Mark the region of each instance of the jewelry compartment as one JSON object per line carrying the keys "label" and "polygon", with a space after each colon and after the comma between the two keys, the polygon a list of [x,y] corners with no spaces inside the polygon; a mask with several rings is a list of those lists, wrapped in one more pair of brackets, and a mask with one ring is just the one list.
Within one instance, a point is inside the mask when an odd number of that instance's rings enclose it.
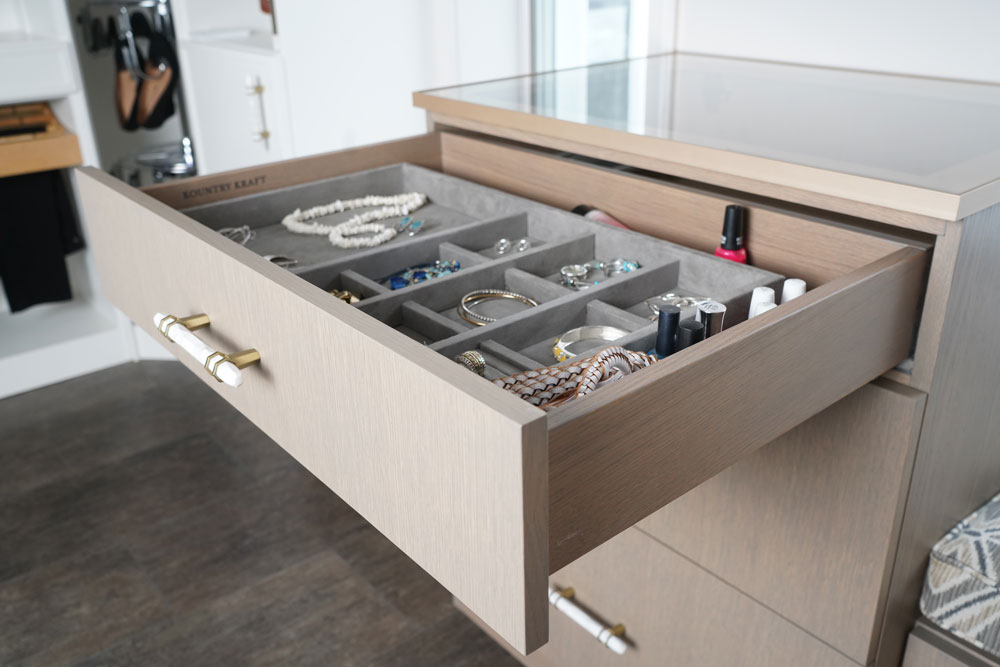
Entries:
{"label": "jewelry compartment", "polygon": [[[507,364],[523,370],[556,363],[551,346],[561,333],[583,326],[610,326],[628,335],[619,340],[581,341],[573,349],[596,351],[614,342],[644,352],[656,334],[647,300],[666,293],[696,295],[726,304],[725,327],[744,321],[753,287],[768,286],[780,290],[781,275],[720,259],[661,240],[596,223],[568,212],[529,203],[501,192],[414,165],[401,163],[185,210],[191,216],[217,231],[242,221],[254,233],[242,244],[260,255],[298,259],[289,270],[326,291],[346,290],[361,298],[354,306],[450,358],[464,351],[478,349],[479,340],[490,340],[503,348]],[[275,222],[291,212],[337,200],[416,191],[428,195],[428,203],[407,217],[395,216],[381,221],[390,227],[410,218],[423,220],[422,228],[413,236],[403,233],[375,248],[348,250],[332,246],[325,238],[296,235]],[[410,267],[431,267],[435,262],[461,265],[459,271],[392,290],[388,278]],[[476,311],[489,325],[481,329],[462,305],[463,298],[477,290],[497,290],[509,297],[477,303]],[[587,267],[584,279],[566,280],[567,268]],[[328,224],[340,223],[352,214],[348,211],[322,218]],[[683,311],[682,318],[695,317],[695,307]],[[500,372],[491,366],[490,377]]]}
{"label": "jewelry compartment", "polygon": [[[219,385],[194,358],[160,337],[165,346],[518,649],[529,652],[547,640],[547,576],[900,362],[910,351],[927,258],[921,246],[842,228],[843,258],[819,246],[827,278],[811,281],[807,294],[744,323],[743,303],[756,285],[774,284],[781,274],[743,266],[641,234],[605,227],[556,208],[443,173],[465,169],[473,145],[478,165],[492,165],[474,177],[495,183],[521,168],[510,148],[465,138],[459,143],[433,135],[197,178],[140,192],[93,168],[78,171],[81,197],[103,286],[113,304],[157,338],[154,314],[206,315],[211,324],[195,332],[209,349],[232,352],[252,347],[260,356],[239,387]],[[493,374],[508,374],[540,364],[551,339],[572,327],[594,323],[626,330],[621,342],[638,351],[649,346],[646,299],[668,291],[719,298],[729,305],[725,331],[589,395],[544,412],[470,371],[451,357],[478,350]],[[375,248],[343,251],[321,237],[295,236],[279,228],[282,215],[345,196],[425,192],[431,201],[416,212],[428,227]],[[469,291],[485,285],[520,289],[540,304],[480,327],[449,314]],[[663,218],[679,229],[719,225],[719,219],[670,206],[690,189],[617,174],[643,186],[643,201],[659,201]],[[642,267],[577,291],[553,278],[564,264],[619,258],[638,260]],[[532,174],[535,183],[557,193],[570,169],[579,183],[573,204],[589,199],[604,171],[556,162]],[[454,256],[462,270],[393,290],[380,283],[387,273]],[[803,216],[788,232],[802,245],[824,237],[825,224]],[[258,233],[244,248],[214,230],[245,224]],[[530,248],[492,257],[497,238],[529,239]],[[751,228],[756,244],[780,249],[781,237],[769,238],[763,225]],[[291,255],[299,262],[287,270],[263,258],[273,254]],[[352,306],[329,289],[356,291]],[[751,220],[767,220],[751,203]],[[402,398],[385,411],[387,395]]]}

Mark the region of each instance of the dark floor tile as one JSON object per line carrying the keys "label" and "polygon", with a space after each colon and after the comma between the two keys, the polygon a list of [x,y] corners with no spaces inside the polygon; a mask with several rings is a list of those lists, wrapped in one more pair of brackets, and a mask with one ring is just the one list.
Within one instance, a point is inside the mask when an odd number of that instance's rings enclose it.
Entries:
{"label": "dark floor tile", "polygon": [[227,405],[225,410],[218,410],[205,421],[205,431],[239,464],[255,475],[262,475],[279,468],[301,466],[294,458],[241,414]]}
{"label": "dark floor tile", "polygon": [[428,574],[367,522],[358,530],[343,536],[336,541],[335,548],[354,568],[382,593],[384,597],[414,621],[426,627],[452,615],[455,610],[449,593]]}
{"label": "dark floor tile", "polygon": [[117,396],[127,395],[140,387],[150,387],[154,384],[151,375],[156,372],[152,365],[127,363],[98,372],[0,400],[0,439],[10,430],[46,422],[58,415],[85,411],[96,408]]}
{"label": "dark floor tile", "polygon": [[87,664],[157,665],[244,664],[346,665],[363,664],[514,664],[467,620],[453,612],[446,592],[351,509],[186,368],[172,361],[125,365],[0,402],[0,664],[63,664],[88,654]]}
{"label": "dark floor tile", "polygon": [[133,381],[124,383],[124,389],[131,389],[88,409],[83,415],[68,415],[63,421],[73,424],[75,436],[63,452],[63,460],[75,469],[83,471],[89,466],[106,464],[165,443],[206,431],[205,422],[218,410],[234,411],[178,362],[161,362],[147,370],[144,364],[135,364],[141,371]]}
{"label": "dark floor tile", "polygon": [[520,663],[459,612],[453,609],[452,615],[407,641],[400,643],[377,657],[371,663],[371,667],[437,667],[446,665],[450,667],[521,667]]}
{"label": "dark floor tile", "polygon": [[167,612],[158,593],[139,570],[131,557],[122,549],[70,556],[49,564],[0,587],[0,625],[2,636],[0,643],[0,664],[53,665],[68,664],[137,631],[155,619],[164,617]]}
{"label": "dark floor tile", "polygon": [[79,487],[73,483],[67,480],[52,483],[13,497],[0,500],[0,582],[14,578],[34,568],[75,553],[106,548],[107,544],[94,532],[94,524],[86,514],[80,512],[81,505]]}
{"label": "dark floor tile", "polygon": [[[238,414],[196,381],[184,367],[174,362],[162,362],[149,367],[145,364],[127,364],[99,373],[68,381],[52,387],[0,401],[0,498],[28,490],[33,487],[72,475],[78,475],[176,439],[205,431],[205,422],[221,407],[231,414]],[[55,392],[54,398],[45,394],[51,390]]]}
{"label": "dark floor tile", "polygon": [[181,384],[185,384],[187,370],[176,362],[145,362],[141,363],[128,363],[4,399],[0,403],[0,438],[6,435],[9,430],[35,426],[48,422],[75,418],[103,410],[110,404],[120,404],[135,401],[137,395],[152,391],[162,396],[171,396]]}
{"label": "dark floor tile", "polygon": [[99,531],[109,539],[116,535],[127,535],[134,531],[158,530],[160,525],[224,499],[228,500],[248,486],[249,478],[212,439],[205,435],[195,435],[142,452],[112,464],[103,466],[79,479],[81,510],[97,526]]}
{"label": "dark floor tile", "polygon": [[40,487],[72,476],[74,471],[62,463],[61,458],[48,446],[55,438],[47,436],[37,436],[25,434],[12,434],[0,437],[0,503],[3,503],[5,499],[31,491]]}
{"label": "dark floor tile", "polygon": [[328,553],[304,562],[256,585],[225,596],[172,622],[159,623],[83,662],[81,666],[183,665],[188,666],[247,665],[348,666],[364,664],[386,647],[410,639],[414,631],[402,615],[380,600],[371,587],[335,554]]}
{"label": "dark floor tile", "polygon": [[306,471],[300,468],[278,470],[219,501],[178,516],[166,524],[136,528],[123,538],[171,603],[178,609],[191,609],[213,598],[255,583],[287,567],[325,551],[332,551],[340,536],[364,526],[363,519]]}

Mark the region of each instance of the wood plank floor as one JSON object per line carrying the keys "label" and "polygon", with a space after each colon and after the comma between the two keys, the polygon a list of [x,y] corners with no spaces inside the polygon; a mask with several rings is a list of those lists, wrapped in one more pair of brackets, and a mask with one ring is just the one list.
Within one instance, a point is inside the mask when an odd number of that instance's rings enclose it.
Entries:
{"label": "wood plank floor", "polygon": [[517,666],[516,662],[453,608],[446,591],[278,447],[180,365],[173,362],[144,362],[126,365],[0,401],[0,665],[226,665]]}

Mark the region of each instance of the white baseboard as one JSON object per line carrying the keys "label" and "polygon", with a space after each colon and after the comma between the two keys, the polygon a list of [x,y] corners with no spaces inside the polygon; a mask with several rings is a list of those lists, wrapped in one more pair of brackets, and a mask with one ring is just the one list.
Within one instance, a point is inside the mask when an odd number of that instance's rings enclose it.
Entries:
{"label": "white baseboard", "polygon": [[109,329],[104,331],[24,352],[0,359],[0,398],[21,393],[131,361],[131,356],[127,348],[123,346],[120,332],[116,329]]}

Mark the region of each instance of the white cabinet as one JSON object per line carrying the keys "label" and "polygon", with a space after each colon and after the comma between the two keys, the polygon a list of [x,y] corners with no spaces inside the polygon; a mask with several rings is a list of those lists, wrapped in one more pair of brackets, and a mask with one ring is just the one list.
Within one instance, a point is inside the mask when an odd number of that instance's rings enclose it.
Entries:
{"label": "white cabinet", "polygon": [[189,41],[181,43],[180,50],[185,89],[189,106],[190,122],[200,173],[212,173],[289,158],[292,144],[288,116],[283,65],[279,55],[270,49],[257,47],[252,37],[214,41]]}

